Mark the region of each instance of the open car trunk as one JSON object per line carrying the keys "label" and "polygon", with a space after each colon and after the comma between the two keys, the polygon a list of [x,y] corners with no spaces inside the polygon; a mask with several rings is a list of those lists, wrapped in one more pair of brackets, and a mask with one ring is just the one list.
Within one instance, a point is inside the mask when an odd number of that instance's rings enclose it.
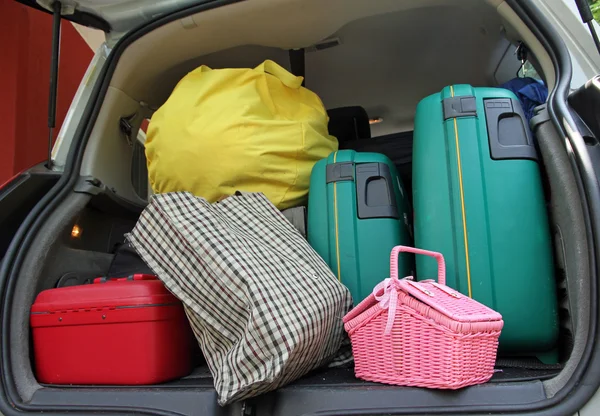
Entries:
{"label": "open car trunk", "polygon": [[[58,386],[38,384],[32,359],[29,311],[35,296],[67,276],[81,281],[105,274],[125,233],[132,229],[149,196],[142,135],[135,135],[146,118],[165,101],[180,78],[202,63],[213,68],[254,67],[267,58],[289,68],[289,49],[305,48],[306,86],[320,95],[327,109],[356,105],[364,107],[370,117],[384,120],[371,126],[371,137],[353,147],[388,154],[398,166],[405,183],[411,182],[411,147],[414,110],[419,100],[449,84],[466,83],[476,86],[497,86],[515,76],[520,64],[513,53],[517,44],[524,41],[530,51],[530,62],[552,90],[558,82],[550,54],[509,6],[502,1],[341,1],[251,0],[239,3],[211,2],[153,22],[124,38],[115,49],[97,93],[97,106],[89,108],[90,122],[81,128],[82,141],[73,144],[73,157],[79,160],[72,186],[55,199],[53,211],[39,222],[11,282],[10,310],[4,347],[12,381],[11,391],[24,409],[64,410],[71,406],[76,410],[138,411],[166,414],[238,414],[251,415],[419,413],[512,411],[531,407],[557,395],[571,381],[588,343],[593,298],[585,207],[564,141],[556,130],[547,110],[540,111],[533,128],[538,144],[555,249],[555,264],[560,318],[560,365],[547,365],[518,357],[499,357],[496,373],[490,382],[456,391],[441,391],[383,385],[355,379],[352,369],[320,369],[279,390],[220,409],[207,365],[200,362],[191,375],[157,386]],[[126,347],[115,340],[111,355]],[[71,234],[76,224],[82,233]]]}

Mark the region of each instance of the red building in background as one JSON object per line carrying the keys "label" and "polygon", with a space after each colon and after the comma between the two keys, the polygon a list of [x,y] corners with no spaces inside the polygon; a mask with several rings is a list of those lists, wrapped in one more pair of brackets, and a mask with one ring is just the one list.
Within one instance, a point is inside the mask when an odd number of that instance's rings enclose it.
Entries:
{"label": "red building in background", "polygon": [[[15,174],[46,159],[48,134],[47,114],[49,91],[52,32],[52,16],[22,5],[12,0],[0,0],[0,39],[2,43],[0,50],[0,185]],[[91,59],[94,53],[71,23],[63,20],[61,35],[56,124],[54,140],[57,136],[70,104]]]}

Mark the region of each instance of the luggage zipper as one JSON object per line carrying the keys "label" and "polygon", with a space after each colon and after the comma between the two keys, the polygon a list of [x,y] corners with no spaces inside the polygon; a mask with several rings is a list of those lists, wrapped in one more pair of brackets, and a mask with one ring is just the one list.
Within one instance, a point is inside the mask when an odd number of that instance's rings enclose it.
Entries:
{"label": "luggage zipper", "polygon": [[[463,229],[465,252],[466,269],[467,273],[468,295],[471,299],[472,295],[470,268],[468,242],[466,219],[466,211],[465,207],[464,196],[460,150],[458,136],[458,129],[457,118],[453,117],[454,128],[456,148],[458,173],[460,195],[461,201],[461,205]],[[450,86],[451,97],[455,97],[453,86]]]}

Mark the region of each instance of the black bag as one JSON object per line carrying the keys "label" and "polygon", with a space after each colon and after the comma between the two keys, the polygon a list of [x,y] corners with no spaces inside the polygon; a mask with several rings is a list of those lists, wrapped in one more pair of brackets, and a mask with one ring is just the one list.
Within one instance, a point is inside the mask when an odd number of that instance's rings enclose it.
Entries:
{"label": "black bag", "polygon": [[344,142],[340,141],[339,146],[340,150],[345,149],[354,150],[360,152],[369,152],[382,153],[392,160],[397,169],[409,198],[412,198],[412,157],[413,131],[392,134],[368,139],[354,140]]}
{"label": "black bag", "polygon": [[127,277],[136,274],[155,274],[141,259],[128,243],[119,243],[114,250],[114,256],[107,270],[99,271],[104,275],[94,275],[92,271],[86,273],[80,272],[69,272],[62,275],[56,283],[56,287],[64,287],[91,284],[94,278],[104,276],[114,278]]}
{"label": "black bag", "polygon": [[126,277],[135,274],[148,274],[155,275],[151,268],[144,262],[130,245],[127,241],[126,243],[120,244],[115,251],[115,255],[106,275],[113,278]]}

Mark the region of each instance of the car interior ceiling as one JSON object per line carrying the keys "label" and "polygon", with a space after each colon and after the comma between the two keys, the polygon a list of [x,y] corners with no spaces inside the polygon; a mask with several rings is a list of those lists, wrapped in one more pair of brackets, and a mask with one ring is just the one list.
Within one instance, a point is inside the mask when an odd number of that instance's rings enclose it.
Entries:
{"label": "car interior ceiling", "polygon": [[[203,12],[177,22],[169,23],[139,38],[128,47],[115,68],[100,114],[89,141],[84,158],[82,175],[97,177],[124,198],[140,202],[129,182],[130,162],[128,145],[123,140],[115,119],[136,115],[132,121],[134,130],[164,102],[181,77],[202,64],[213,68],[234,67],[253,67],[268,58],[289,69],[289,49],[305,47],[306,86],[318,94],[328,109],[350,106],[362,106],[372,118],[380,118],[384,121],[371,127],[373,137],[411,130],[416,104],[424,97],[452,83],[468,83],[475,86],[498,85],[513,78],[519,66],[514,54],[515,44],[521,39],[503,16],[506,10],[481,1],[457,1],[443,2],[426,0],[422,2],[378,2],[371,6],[359,1],[350,8],[335,2],[327,5],[337,12],[325,13],[320,2],[303,2],[300,15],[295,1],[278,2],[263,9],[241,3]],[[546,53],[542,50],[534,54],[540,57],[540,69],[551,88],[553,82],[552,65],[548,66]],[[327,39],[338,39],[336,46],[315,51],[315,45]],[[532,38],[527,44],[532,51],[542,46]]]}
{"label": "car interior ceiling", "polygon": [[[328,109],[355,106],[363,107],[369,118],[381,118],[383,122],[369,126],[371,138],[388,137],[388,141],[362,143],[370,150],[385,152],[389,146],[410,143],[415,107],[422,98],[450,84],[467,83],[475,86],[498,85],[514,76],[519,63],[510,60],[517,40],[527,40],[538,64],[538,71],[552,88],[554,74],[549,68],[547,55],[522,24],[511,20],[511,11],[500,1],[428,0],[416,2],[383,1],[374,3],[352,0],[355,7],[340,7],[342,0],[327,2],[311,1],[287,1],[271,5],[270,1],[241,3],[219,8],[170,23],[136,40],[119,60],[86,149],[81,174],[98,178],[111,192],[128,201],[142,205],[146,196],[132,185],[132,150],[119,127],[120,118],[135,115],[134,131],[165,101],[180,78],[200,64],[213,68],[254,67],[267,58],[289,68],[289,48],[305,48],[306,87],[318,93]],[[113,250],[135,223],[137,214],[119,208],[116,202],[76,191],[44,224],[20,271],[13,302],[10,337],[12,349],[23,353],[11,355],[16,385],[23,400],[28,401],[40,387],[35,378],[30,353],[29,309],[37,293],[55,286],[59,278],[69,273],[84,278],[103,276],[113,257]],[[587,337],[589,282],[584,218],[579,203],[580,199],[565,149],[551,126],[547,123],[537,131],[545,178],[549,187],[549,208],[555,232],[561,324],[561,368],[511,368],[495,376],[496,382],[543,379],[547,395],[552,396],[564,385],[582,353]],[[169,384],[173,386],[210,385],[207,367],[201,364],[191,376]],[[336,370],[317,377],[320,383],[365,383],[354,379],[351,371]],[[410,151],[404,165],[399,169],[410,186]],[[70,233],[75,223],[84,231],[79,238],[73,239]],[[329,47],[318,48],[325,39]]]}

